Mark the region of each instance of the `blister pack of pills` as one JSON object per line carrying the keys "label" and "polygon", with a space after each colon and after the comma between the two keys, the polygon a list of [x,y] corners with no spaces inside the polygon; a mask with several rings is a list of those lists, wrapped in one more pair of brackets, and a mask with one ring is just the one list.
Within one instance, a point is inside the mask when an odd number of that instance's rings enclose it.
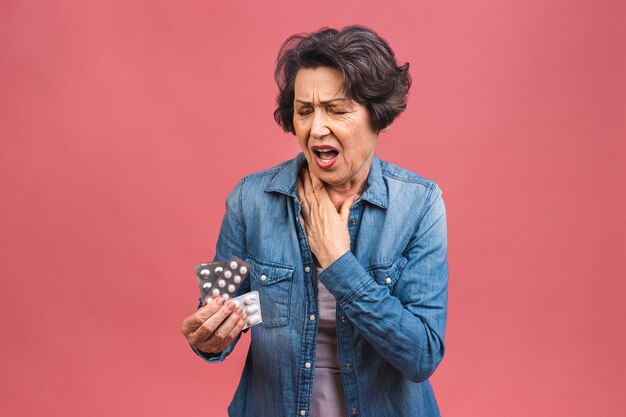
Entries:
{"label": "blister pack of pills", "polygon": [[241,284],[247,277],[251,268],[250,264],[235,256],[233,256],[228,262],[220,261],[207,263],[203,263],[196,265],[196,275],[198,283],[203,299],[209,296],[220,296],[225,300],[232,299],[238,307],[242,307],[243,310],[248,316],[247,322],[244,329],[262,322],[259,294],[256,290],[242,295],[238,297],[233,298]]}
{"label": "blister pack of pills", "polygon": [[258,291],[252,291],[232,299],[236,306],[242,308],[243,312],[247,314],[247,322],[243,329],[245,330],[247,328],[262,322],[261,309],[260,304],[259,295]]}
{"label": "blister pack of pills", "polygon": [[196,265],[196,275],[197,279],[203,299],[211,294],[211,290],[217,280],[217,277],[222,273],[223,269],[224,262],[213,262],[211,263],[203,263]]}
{"label": "blister pack of pills", "polygon": [[227,262],[220,261],[209,263],[203,263],[196,266],[196,276],[204,299],[207,296],[221,296],[225,300],[232,298],[243,281],[248,276],[251,266],[250,264],[235,256],[234,256]]}

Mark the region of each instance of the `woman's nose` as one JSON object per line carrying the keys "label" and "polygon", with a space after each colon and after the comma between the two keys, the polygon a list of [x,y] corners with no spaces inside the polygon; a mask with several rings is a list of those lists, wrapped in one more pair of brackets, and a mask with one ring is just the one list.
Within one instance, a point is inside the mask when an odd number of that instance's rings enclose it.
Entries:
{"label": "woman's nose", "polygon": [[329,134],[331,129],[328,126],[327,119],[323,111],[314,111],[313,118],[310,132],[310,136],[316,139],[319,139]]}

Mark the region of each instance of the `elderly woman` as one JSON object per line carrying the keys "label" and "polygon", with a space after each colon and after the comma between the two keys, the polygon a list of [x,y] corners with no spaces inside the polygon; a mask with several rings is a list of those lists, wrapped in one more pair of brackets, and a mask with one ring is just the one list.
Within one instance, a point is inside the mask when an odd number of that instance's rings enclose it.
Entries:
{"label": "elderly woman", "polygon": [[[259,291],[264,322],[251,328],[251,343],[241,380],[229,409],[229,416],[372,416],[436,416],[440,413],[428,380],[443,357],[447,299],[446,216],[440,190],[434,182],[377,158],[375,151],[379,136],[405,108],[410,82],[407,65],[398,66],[390,46],[369,28],[353,26],[341,30],[327,29],[312,34],[291,36],[280,49],[275,76],[279,89],[275,118],[284,130],[296,135],[302,154],[273,168],[245,177],[230,194],[217,245],[217,260],[239,255],[253,265],[252,272],[238,292]],[[229,301],[216,298],[185,319],[181,329],[196,352],[209,362],[223,361],[235,347],[247,317]]]}

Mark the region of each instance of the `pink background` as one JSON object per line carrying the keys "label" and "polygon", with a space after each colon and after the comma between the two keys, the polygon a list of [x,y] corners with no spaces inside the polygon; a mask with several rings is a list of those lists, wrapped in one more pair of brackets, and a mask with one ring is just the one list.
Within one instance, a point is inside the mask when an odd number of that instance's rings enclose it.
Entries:
{"label": "pink background", "polygon": [[624,411],[626,286],[625,243],[626,87],[626,8],[622,1],[432,1],[284,2],[141,1],[13,1],[0,4],[0,271],[1,277],[0,416],[224,416],[243,365],[248,335],[225,364],[207,366],[190,351],[179,331],[181,320],[195,309],[197,293],[193,264],[212,258],[227,193],[242,176],[292,157],[299,150],[293,137],[282,133],[272,118],[276,90],[271,73],[279,45],[292,33],[359,23],[371,26],[390,42],[401,62],[410,61],[414,84],[408,109],[379,141],[378,156],[438,181],[444,190],[449,222],[450,305],[446,357],[432,380],[444,416],[614,416]]}

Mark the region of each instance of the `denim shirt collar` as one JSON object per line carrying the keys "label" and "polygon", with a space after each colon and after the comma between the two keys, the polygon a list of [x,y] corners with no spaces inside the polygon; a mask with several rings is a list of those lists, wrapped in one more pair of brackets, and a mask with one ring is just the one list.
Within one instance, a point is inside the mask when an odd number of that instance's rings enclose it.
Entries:
{"label": "denim shirt collar", "polygon": [[[282,169],[278,170],[265,189],[266,192],[278,192],[284,194],[293,198],[297,198],[297,191],[296,180],[301,167],[305,161],[304,153],[299,153],[296,157],[283,165]],[[381,163],[377,156],[373,155],[366,186],[360,198],[384,209],[388,208],[388,196],[387,187],[383,177]]]}

